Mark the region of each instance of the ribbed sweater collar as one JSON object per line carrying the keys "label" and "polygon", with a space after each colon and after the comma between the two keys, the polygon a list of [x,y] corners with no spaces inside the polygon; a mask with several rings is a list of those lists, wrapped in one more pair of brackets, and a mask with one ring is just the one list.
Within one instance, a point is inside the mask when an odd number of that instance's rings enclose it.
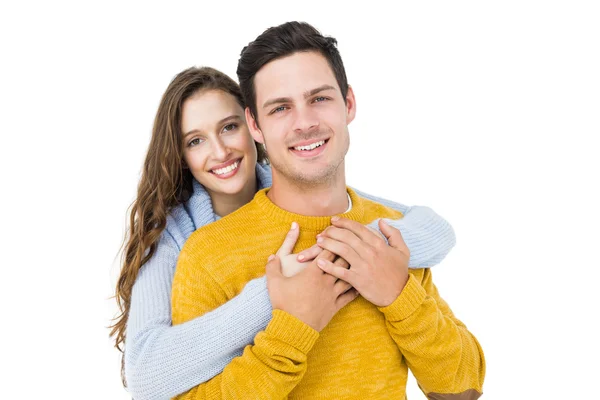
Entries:
{"label": "ribbed sweater collar", "polygon": [[[267,196],[268,189],[262,189],[256,193],[253,202],[260,210],[264,217],[278,223],[290,226],[292,222],[297,222],[300,226],[302,230],[308,230],[320,232],[331,225],[331,216],[306,216],[286,211],[273,203]],[[351,211],[337,215],[356,221],[362,221],[364,217],[364,204],[361,198],[351,189],[347,186],[347,190],[352,202],[352,206]]]}

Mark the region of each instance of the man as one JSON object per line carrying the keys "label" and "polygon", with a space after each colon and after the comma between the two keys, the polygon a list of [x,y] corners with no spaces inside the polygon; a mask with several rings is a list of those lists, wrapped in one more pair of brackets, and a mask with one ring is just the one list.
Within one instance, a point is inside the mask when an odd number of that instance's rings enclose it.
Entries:
{"label": "man", "polygon": [[[238,294],[246,282],[263,274],[268,256],[267,273],[273,316],[267,328],[215,378],[183,394],[179,398],[264,398],[357,399],[404,398],[409,366],[425,394],[432,399],[477,399],[481,394],[485,367],[483,354],[476,340],[439,296],[429,269],[408,271],[408,251],[398,231],[380,221],[380,228],[388,241],[363,226],[378,218],[400,218],[400,213],[360,197],[346,187],[344,161],[349,145],[348,125],[355,117],[355,97],[347,82],[343,64],[334,39],[324,37],[308,24],[292,22],[267,30],[243,50],[238,66],[238,75],[247,106],[246,117],[253,137],[266,146],[273,172],[273,188],[257,192],[253,201],[230,215],[195,232],[188,240],[180,255],[173,284],[173,324],[181,323],[212,310]],[[282,276],[279,257],[270,256],[279,248],[279,240],[293,222],[298,222],[302,230],[295,250],[306,249],[316,242],[324,249],[314,262],[292,279]]]}

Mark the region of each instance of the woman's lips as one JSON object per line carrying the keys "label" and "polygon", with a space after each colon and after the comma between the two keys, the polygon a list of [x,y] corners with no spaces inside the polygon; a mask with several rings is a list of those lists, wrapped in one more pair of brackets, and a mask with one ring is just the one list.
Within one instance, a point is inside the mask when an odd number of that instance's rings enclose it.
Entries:
{"label": "woman's lips", "polygon": [[215,168],[210,171],[215,176],[220,179],[227,179],[235,175],[239,171],[241,164],[241,158],[236,160],[232,160],[232,162],[221,164],[224,165],[219,168]]}

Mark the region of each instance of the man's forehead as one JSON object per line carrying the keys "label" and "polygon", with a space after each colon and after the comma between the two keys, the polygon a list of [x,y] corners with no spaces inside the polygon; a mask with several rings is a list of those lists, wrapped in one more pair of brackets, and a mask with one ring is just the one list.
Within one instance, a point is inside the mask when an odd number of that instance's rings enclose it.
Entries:
{"label": "man's forehead", "polygon": [[274,60],[263,66],[257,73],[254,80],[257,99],[258,103],[274,97],[292,97],[300,96],[319,87],[327,85],[337,88],[338,86],[334,73],[326,59],[319,52],[298,52],[288,56]]}

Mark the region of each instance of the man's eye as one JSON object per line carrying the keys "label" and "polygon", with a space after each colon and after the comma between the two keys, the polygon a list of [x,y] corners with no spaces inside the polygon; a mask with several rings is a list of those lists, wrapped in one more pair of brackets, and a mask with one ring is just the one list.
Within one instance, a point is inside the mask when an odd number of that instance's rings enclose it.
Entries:
{"label": "man's eye", "polygon": [[322,96],[316,98],[315,97],[314,102],[321,102],[327,100],[327,98]]}
{"label": "man's eye", "polygon": [[284,111],[286,108],[285,106],[281,106],[279,107],[278,107],[273,110],[272,110],[271,114],[272,114]]}
{"label": "man's eye", "polygon": [[224,125],[223,132],[228,132],[234,130],[238,127],[238,125],[234,123],[230,124],[229,124],[225,126]]}

